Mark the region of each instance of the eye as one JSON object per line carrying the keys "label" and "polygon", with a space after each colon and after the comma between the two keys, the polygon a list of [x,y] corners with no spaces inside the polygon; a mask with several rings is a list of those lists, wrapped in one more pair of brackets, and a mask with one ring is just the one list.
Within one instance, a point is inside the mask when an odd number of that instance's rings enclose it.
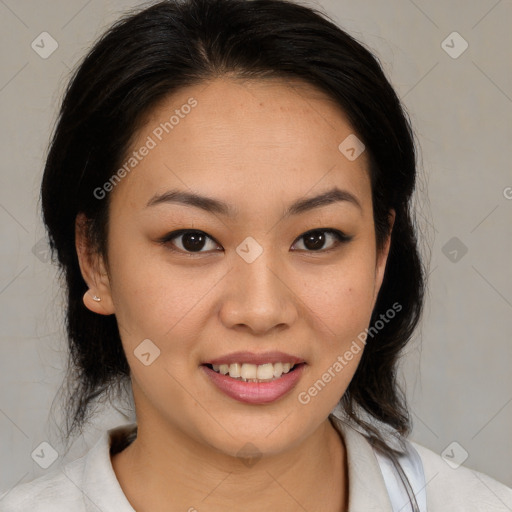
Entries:
{"label": "eye", "polygon": [[[309,231],[300,236],[298,240],[304,240],[303,245],[307,252],[327,252],[336,248],[341,244],[349,242],[353,237],[345,234],[338,230],[328,228],[330,229],[317,229]],[[325,250],[324,245],[328,239],[334,240],[334,243]],[[304,250],[303,248],[298,250]]]}
{"label": "eye", "polygon": [[[202,253],[219,250],[220,245],[211,237],[202,231],[194,230],[177,230],[166,235],[157,241],[163,245],[167,246],[170,250],[187,254]],[[327,252],[336,249],[340,244],[349,242],[353,237],[345,234],[338,230],[329,228],[317,229],[309,231],[300,236],[297,240],[305,240],[302,242],[305,249],[299,248],[308,252]],[[325,243],[330,240],[332,241],[330,248],[324,248]],[[292,250],[296,250],[295,246],[297,242],[292,246]],[[211,243],[208,249],[208,240]]]}
{"label": "eye", "polygon": [[[172,250],[177,252],[194,253],[207,252],[210,250],[215,250],[218,245],[215,240],[202,231],[192,230],[179,230],[168,234],[159,240],[160,243],[167,246]],[[206,246],[208,241],[212,242],[207,250],[203,251],[202,249]],[[173,242],[177,239],[177,243]]]}

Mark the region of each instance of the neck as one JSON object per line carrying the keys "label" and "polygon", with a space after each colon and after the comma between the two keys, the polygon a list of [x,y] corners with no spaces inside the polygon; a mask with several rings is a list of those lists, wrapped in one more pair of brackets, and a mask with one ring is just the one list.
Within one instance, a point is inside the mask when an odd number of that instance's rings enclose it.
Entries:
{"label": "neck", "polygon": [[275,455],[242,461],[238,458],[222,454],[210,447],[196,443],[184,434],[156,428],[146,429],[139,423],[137,439],[124,450],[112,457],[112,465],[123,490],[134,509],[140,512],[151,512],[169,511],[169,503],[173,504],[173,510],[220,512],[243,509],[250,512],[268,509],[289,512],[300,510],[334,512],[347,510],[348,484],[345,447],[342,438],[327,418],[313,434],[292,450]]}

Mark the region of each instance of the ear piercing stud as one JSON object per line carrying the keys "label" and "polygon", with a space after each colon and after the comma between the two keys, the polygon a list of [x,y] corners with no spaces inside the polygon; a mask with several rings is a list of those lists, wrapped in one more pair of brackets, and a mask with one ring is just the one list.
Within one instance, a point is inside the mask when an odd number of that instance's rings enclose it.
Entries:
{"label": "ear piercing stud", "polygon": [[101,298],[96,295],[95,295],[92,297],[94,301],[99,302],[101,301]]}

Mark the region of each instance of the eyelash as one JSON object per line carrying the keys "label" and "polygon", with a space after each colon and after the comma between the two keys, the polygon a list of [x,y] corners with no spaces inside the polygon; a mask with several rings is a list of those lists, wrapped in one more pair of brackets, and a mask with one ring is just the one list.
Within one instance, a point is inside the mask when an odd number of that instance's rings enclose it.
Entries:
{"label": "eyelash", "polygon": [[[214,238],[199,230],[182,229],[171,232],[159,239],[158,243],[164,245],[171,251],[193,257],[200,254],[206,254],[211,251],[187,251],[173,247],[170,242],[181,235],[189,233],[199,234],[203,235],[220,246]],[[318,228],[308,231],[299,236],[296,240],[304,239],[307,235],[315,233],[328,233],[334,236],[336,240],[333,246],[328,249],[311,250],[301,249],[303,251],[314,254],[319,253],[327,253],[337,249],[341,245],[350,242],[353,237],[333,228]]]}

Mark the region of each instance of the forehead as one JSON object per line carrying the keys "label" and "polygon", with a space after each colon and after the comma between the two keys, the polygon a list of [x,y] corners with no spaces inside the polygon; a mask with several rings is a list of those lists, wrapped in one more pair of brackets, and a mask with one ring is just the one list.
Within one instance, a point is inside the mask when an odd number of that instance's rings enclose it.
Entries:
{"label": "forehead", "polygon": [[327,95],[307,84],[276,79],[244,81],[222,78],[183,89],[161,101],[147,116],[142,127],[138,132],[124,162],[129,170],[126,177],[115,188],[113,195],[131,199],[133,204],[139,205],[154,195],[176,187],[201,194],[223,198],[230,202],[258,202],[262,204],[267,200],[290,198],[322,191],[333,186],[348,189],[364,203],[370,190],[365,152],[354,160],[348,159],[339,147],[347,137],[354,137],[353,130],[339,106]]}

